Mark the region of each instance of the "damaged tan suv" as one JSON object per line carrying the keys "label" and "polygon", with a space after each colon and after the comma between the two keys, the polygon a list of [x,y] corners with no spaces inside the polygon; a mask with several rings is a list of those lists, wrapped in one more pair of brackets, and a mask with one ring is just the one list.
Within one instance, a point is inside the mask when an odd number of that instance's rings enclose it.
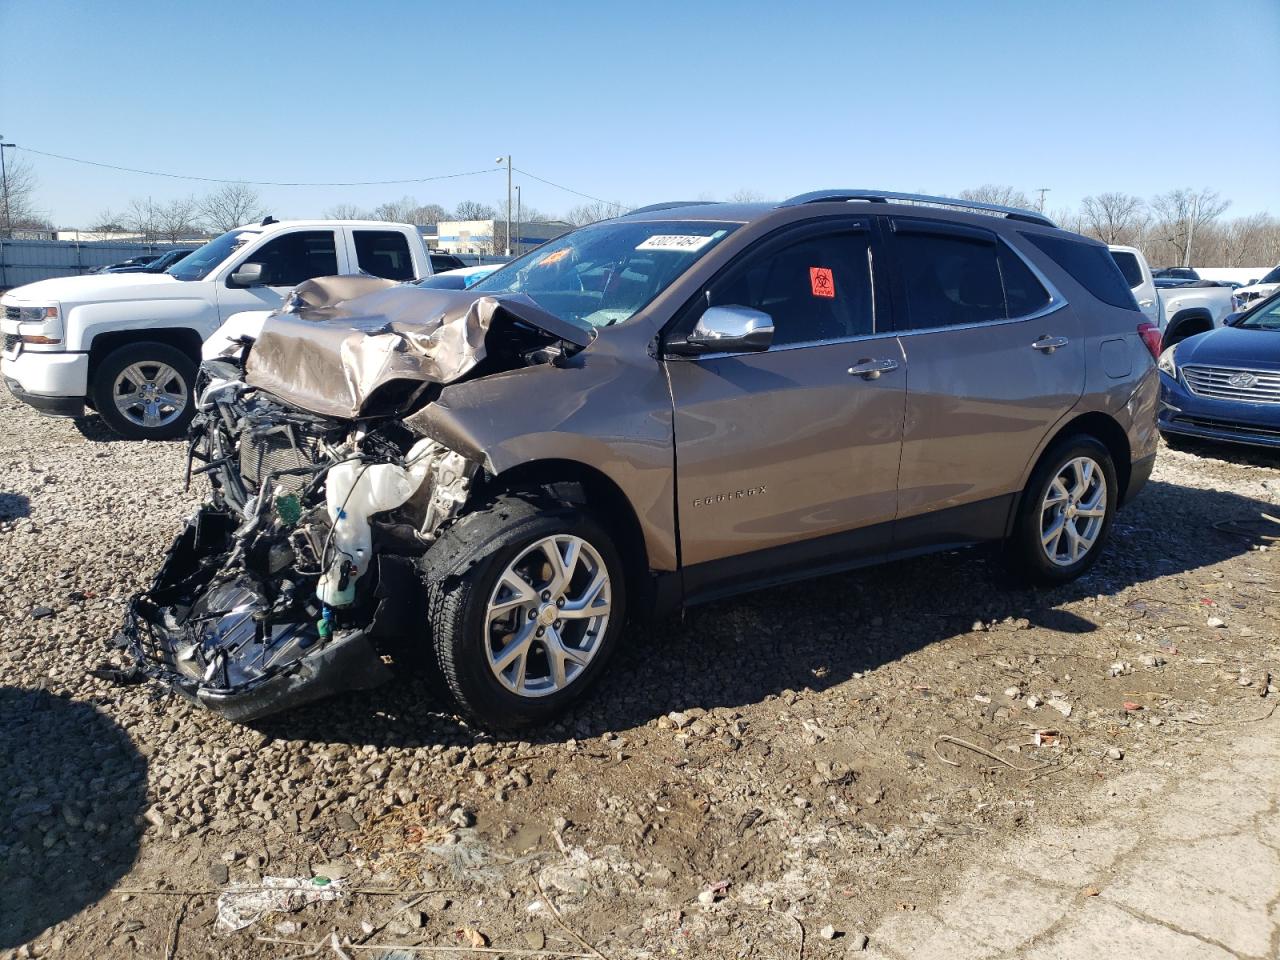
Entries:
{"label": "damaged tan suv", "polygon": [[1063,231],[1034,211],[875,191],[829,190],[770,205],[662,204],[574,231],[516,260],[464,292],[350,277],[307,282],[225,357],[206,362],[191,443],[191,469],[209,478],[213,493],[178,538],[150,589],[133,600],[121,638],[141,672],[236,720],[249,720],[340,690],[375,686],[412,651],[429,649],[461,711],[488,728],[512,728],[549,719],[587,690],[607,666],[628,615],[652,616],[745,590],[957,545],[1002,539],[1018,570],[1040,584],[1063,584],[1088,570],[1103,548],[1114,512],[1148,480],[1156,447],[1157,377],[1137,305],[1105,246]]}

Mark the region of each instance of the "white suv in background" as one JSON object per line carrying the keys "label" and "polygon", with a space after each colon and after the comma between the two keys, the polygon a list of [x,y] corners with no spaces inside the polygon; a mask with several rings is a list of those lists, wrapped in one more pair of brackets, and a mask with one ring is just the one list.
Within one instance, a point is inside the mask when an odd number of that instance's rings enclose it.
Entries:
{"label": "white suv in background", "polygon": [[114,431],[130,439],[164,439],[183,435],[195,410],[193,391],[202,342],[230,316],[240,311],[276,309],[292,286],[314,277],[358,273],[405,281],[432,274],[427,250],[415,226],[374,221],[297,220],[281,222],[268,218],[261,223],[231,230],[189,254],[163,274],[105,274],[49,279],[17,288],[2,297],[4,343],[1,370],[10,392],[46,415],[81,416],[87,403]]}

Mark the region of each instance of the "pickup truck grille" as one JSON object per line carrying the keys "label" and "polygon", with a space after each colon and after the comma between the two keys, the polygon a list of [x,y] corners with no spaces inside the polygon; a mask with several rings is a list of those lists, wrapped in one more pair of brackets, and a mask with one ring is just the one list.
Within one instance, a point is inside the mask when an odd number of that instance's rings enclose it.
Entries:
{"label": "pickup truck grille", "polygon": [[20,308],[16,306],[5,306],[5,318],[9,320],[16,320],[20,319]]}
{"label": "pickup truck grille", "polygon": [[5,334],[3,342],[3,352],[7,353],[16,348],[20,340],[20,336],[15,334]]}
{"label": "pickup truck grille", "polygon": [[1182,368],[1182,374],[1192,393],[1208,398],[1231,401],[1267,404],[1280,404],[1280,371],[1272,371],[1200,366],[1187,366]]}

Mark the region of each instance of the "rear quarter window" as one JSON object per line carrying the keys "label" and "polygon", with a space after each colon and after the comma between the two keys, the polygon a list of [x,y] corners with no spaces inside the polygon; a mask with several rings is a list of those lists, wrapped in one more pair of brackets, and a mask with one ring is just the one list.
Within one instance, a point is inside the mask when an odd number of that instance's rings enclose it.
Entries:
{"label": "rear quarter window", "polygon": [[1024,233],[1023,236],[1051,258],[1078,283],[1097,299],[1112,306],[1135,311],[1140,310],[1129,286],[1109,250],[1102,245],[1077,241],[1051,235]]}
{"label": "rear quarter window", "polygon": [[1141,267],[1135,254],[1122,251],[1113,251],[1112,256],[1129,286],[1132,289],[1142,285],[1144,281]]}

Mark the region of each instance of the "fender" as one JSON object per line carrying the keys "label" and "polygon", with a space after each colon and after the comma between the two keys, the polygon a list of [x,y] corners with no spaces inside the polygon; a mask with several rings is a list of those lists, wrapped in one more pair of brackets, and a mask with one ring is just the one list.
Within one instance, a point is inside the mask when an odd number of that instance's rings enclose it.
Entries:
{"label": "fender", "polygon": [[217,306],[199,298],[133,300],[91,303],[71,308],[65,319],[68,351],[88,352],[96,336],[107,332],[128,331],[139,340],[144,340],[148,329],[188,329],[194,331],[202,341],[218,326]]}

